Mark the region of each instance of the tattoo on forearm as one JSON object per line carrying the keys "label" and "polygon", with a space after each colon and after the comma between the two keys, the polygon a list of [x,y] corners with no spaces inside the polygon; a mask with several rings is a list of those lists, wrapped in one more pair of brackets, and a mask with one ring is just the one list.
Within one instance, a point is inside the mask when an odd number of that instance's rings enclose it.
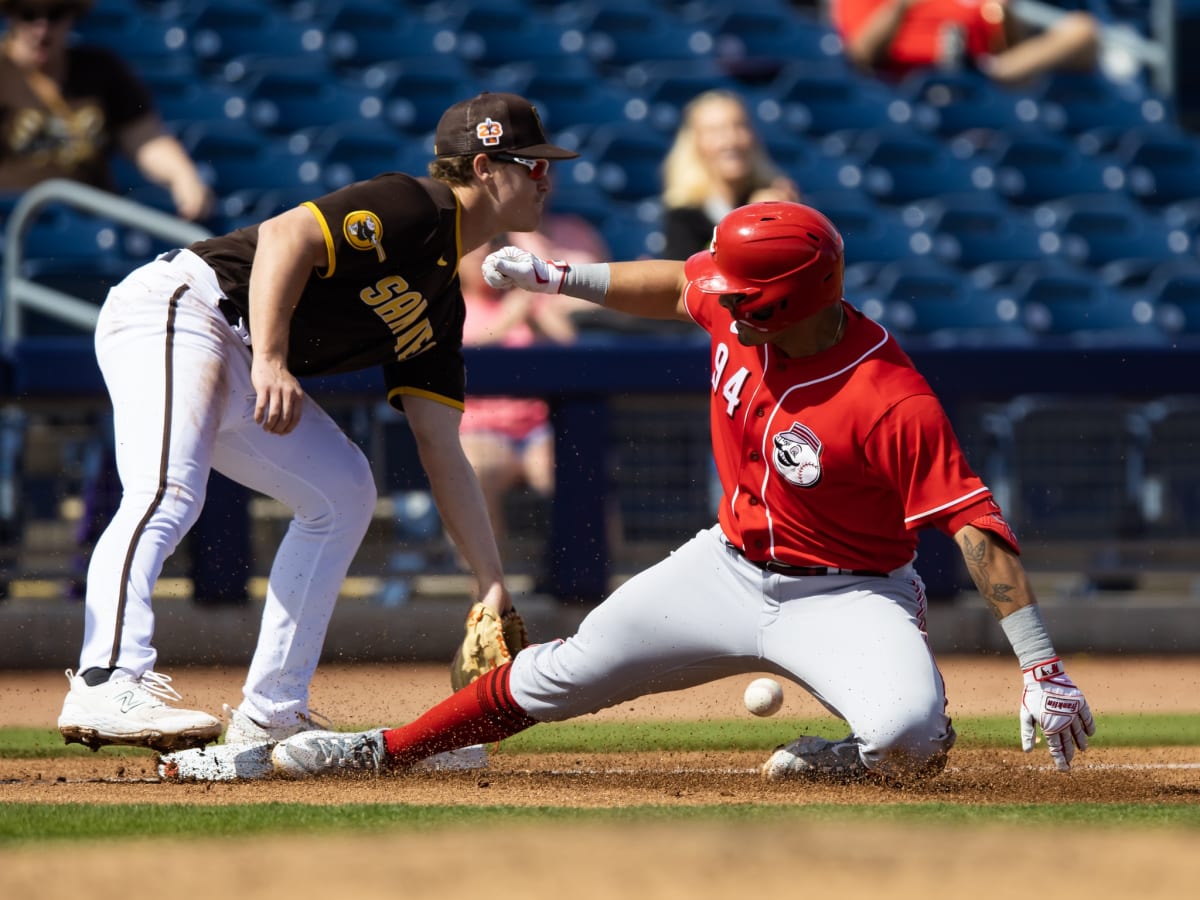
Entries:
{"label": "tattoo on forearm", "polygon": [[1005,583],[993,583],[987,564],[987,555],[988,545],[986,541],[972,542],[969,536],[963,535],[961,542],[963,555],[970,575],[977,588],[996,618],[1001,618],[1004,611],[1015,602],[1014,592],[1019,589],[1016,585]]}

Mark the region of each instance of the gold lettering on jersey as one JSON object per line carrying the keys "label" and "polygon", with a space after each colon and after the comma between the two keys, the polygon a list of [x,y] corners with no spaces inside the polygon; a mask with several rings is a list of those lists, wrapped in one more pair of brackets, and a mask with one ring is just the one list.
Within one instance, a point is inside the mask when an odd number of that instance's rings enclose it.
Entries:
{"label": "gold lettering on jersey", "polygon": [[403,360],[413,356],[433,346],[433,333],[431,325],[427,319],[423,319],[408,331],[398,334],[394,347],[397,359]]}
{"label": "gold lettering on jersey", "polygon": [[433,330],[427,318],[428,303],[420,292],[411,290],[408,281],[399,275],[392,275],[384,278],[360,292],[360,299],[370,306],[396,337],[395,350],[397,360],[403,360],[421,353],[434,345]]}

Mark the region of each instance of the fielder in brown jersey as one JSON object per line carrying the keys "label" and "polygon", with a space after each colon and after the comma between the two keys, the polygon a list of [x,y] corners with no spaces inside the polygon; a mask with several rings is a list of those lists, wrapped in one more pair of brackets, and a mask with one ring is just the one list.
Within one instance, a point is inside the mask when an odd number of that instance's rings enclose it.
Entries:
{"label": "fielder in brown jersey", "polygon": [[97,355],[114,407],[117,461],[123,487],[121,506],[94,550],[88,574],[84,647],[58,722],[67,742],[144,745],[167,751],[204,744],[220,736],[223,722],[208,713],[178,708],[170,679],[154,670],[152,591],[165,561],[198,517],[211,469],[285,504],[294,515],[272,565],[260,632],[240,704],[231,710],[224,742],[261,746],[312,726],[308,690],[342,581],[375,512],[375,478],[365,456],[303,389],[297,378],[381,366],[389,403],[407,415],[442,520],[477,581],[477,600],[501,615],[512,608],[482,492],[458,438],[466,381],[461,350],[464,307],[456,271],[461,255],[507,232],[536,230],[550,186],[549,161],[578,155],[547,142],[537,112],[527,100],[512,94],[486,93],[450,106],[439,124],[428,178],[390,172],[319,197],[254,226],[169,252],[133,272],[109,292],[96,331]]}

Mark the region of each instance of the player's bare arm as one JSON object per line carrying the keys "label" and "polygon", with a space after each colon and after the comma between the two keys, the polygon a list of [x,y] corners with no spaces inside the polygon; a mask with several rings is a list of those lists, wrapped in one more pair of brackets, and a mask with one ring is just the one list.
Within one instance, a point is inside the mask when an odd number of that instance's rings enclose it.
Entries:
{"label": "player's bare arm", "polygon": [[459,437],[460,411],[443,403],[422,397],[407,395],[404,399],[404,407],[435,502],[448,532],[476,578],[478,585],[478,599],[502,614],[513,606],[504,583],[500,555],[491,527],[485,499],[474,471],[463,451]]}
{"label": "player's bare arm", "polygon": [[609,308],[646,318],[691,320],[682,302],[686,281],[683,261],[661,260],[640,260],[609,264],[610,282],[604,305]]}
{"label": "player's bare arm", "polygon": [[280,435],[290,433],[298,422],[302,407],[303,389],[288,368],[289,329],[292,315],[305,284],[315,268],[328,266],[329,261],[323,232],[311,211],[304,207],[297,207],[262,223],[249,282],[249,316],[253,347],[251,379],[256,391],[254,418],[266,431]]}
{"label": "player's bare arm", "polygon": [[1000,620],[1020,608],[1037,602],[1019,557],[1003,541],[991,533],[971,525],[966,525],[959,529],[955,537],[973,582],[995,617]]}

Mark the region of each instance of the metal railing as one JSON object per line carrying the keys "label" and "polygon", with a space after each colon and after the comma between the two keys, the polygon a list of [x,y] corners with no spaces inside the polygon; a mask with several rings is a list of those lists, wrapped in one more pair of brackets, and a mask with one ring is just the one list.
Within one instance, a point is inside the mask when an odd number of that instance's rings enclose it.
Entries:
{"label": "metal railing", "polygon": [[29,227],[45,207],[60,203],[130,226],[181,246],[210,237],[211,231],[153,208],[77,182],[65,179],[50,179],[31,188],[23,194],[14,207],[5,229],[3,279],[4,311],[2,325],[3,348],[7,353],[24,335],[23,313],[27,310],[37,311],[83,329],[94,329],[98,314],[97,304],[38,283],[22,276],[23,241]]}

